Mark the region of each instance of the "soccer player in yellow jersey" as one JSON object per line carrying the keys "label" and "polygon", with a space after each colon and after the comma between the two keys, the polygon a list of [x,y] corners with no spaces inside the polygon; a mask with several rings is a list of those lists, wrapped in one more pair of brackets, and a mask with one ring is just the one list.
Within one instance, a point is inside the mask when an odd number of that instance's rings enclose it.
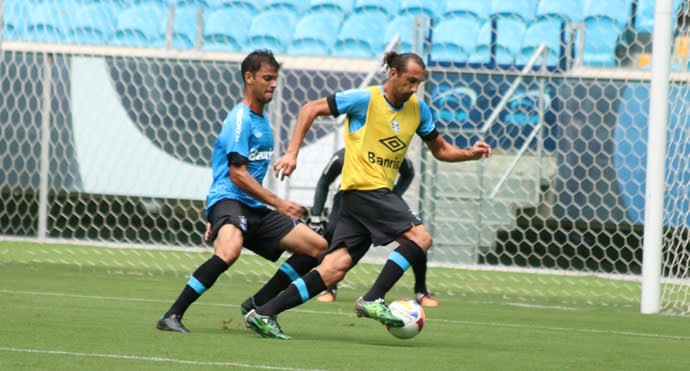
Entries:
{"label": "soccer player in yellow jersey", "polygon": [[369,291],[356,301],[354,311],[360,317],[369,317],[391,327],[401,327],[404,323],[391,313],[384,300],[385,295],[415,261],[423,256],[432,245],[432,237],[420,219],[392,189],[399,169],[414,134],[418,134],[438,160],[450,162],[474,160],[491,155],[491,146],[479,140],[469,149],[461,149],[447,142],[437,131],[428,105],[419,99],[416,93],[425,76],[426,70],[422,58],[415,54],[388,52],[383,60],[390,76],[383,85],[339,92],[327,97],[308,102],[301,108],[292,138],[286,152],[274,165],[275,172],[283,177],[289,176],[295,169],[299,150],[307,131],[317,116],[345,114],[345,160],[341,177],[342,210],[326,255],[316,268],[293,282],[279,295],[248,313],[245,317],[246,325],[265,337],[286,338],[276,320],[279,313],[303,303],[344,278],[346,272],[356,265],[372,244],[383,245],[396,241],[400,244],[389,256],[381,272]]}

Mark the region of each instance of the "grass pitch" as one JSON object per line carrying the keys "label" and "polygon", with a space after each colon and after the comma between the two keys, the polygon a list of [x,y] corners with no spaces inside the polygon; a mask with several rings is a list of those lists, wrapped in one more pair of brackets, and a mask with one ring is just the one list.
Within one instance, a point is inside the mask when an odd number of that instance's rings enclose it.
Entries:
{"label": "grass pitch", "polygon": [[[688,318],[657,315],[641,315],[637,307],[569,306],[538,306],[516,304],[491,295],[438,296],[441,306],[426,310],[427,322],[422,334],[408,341],[393,338],[378,322],[357,318],[352,312],[352,303],[364,290],[341,288],[336,303],[326,304],[313,301],[282,314],[279,319],[284,331],[295,339],[287,341],[262,338],[244,327],[238,304],[262,284],[251,276],[224,275],[185,315],[185,324],[193,333],[187,334],[160,332],[153,325],[178,295],[189,272],[158,270],[152,273],[114,263],[106,255],[83,262],[67,253],[48,262],[33,257],[45,253],[47,245],[0,241],[0,311],[3,315],[0,325],[0,370],[188,370],[192,369],[351,370],[690,370],[690,322]],[[395,288],[388,296],[388,300],[409,295],[408,290]],[[73,249],[99,250],[91,247],[65,247],[66,251]]]}

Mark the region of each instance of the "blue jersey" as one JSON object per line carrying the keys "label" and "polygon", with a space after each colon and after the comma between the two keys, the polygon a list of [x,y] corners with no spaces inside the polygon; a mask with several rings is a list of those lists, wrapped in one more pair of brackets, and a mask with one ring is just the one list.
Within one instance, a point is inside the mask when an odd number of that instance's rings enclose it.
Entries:
{"label": "blue jersey", "polygon": [[212,172],[213,178],[207,198],[207,213],[214,204],[223,199],[235,199],[251,207],[265,206],[263,202],[257,200],[245,192],[231,181],[229,171],[229,157],[239,157],[248,160],[247,167],[249,174],[261,185],[271,162],[274,143],[272,131],[267,117],[253,113],[247,105],[240,103],[232,109],[223,123],[221,131],[214,146],[212,158]]}

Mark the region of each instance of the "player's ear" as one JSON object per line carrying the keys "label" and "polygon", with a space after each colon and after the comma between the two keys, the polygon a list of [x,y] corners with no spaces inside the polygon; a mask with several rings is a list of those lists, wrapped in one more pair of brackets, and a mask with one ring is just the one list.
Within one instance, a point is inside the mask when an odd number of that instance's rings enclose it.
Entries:
{"label": "player's ear", "polygon": [[246,84],[252,84],[254,80],[254,74],[251,72],[247,71],[244,76]]}

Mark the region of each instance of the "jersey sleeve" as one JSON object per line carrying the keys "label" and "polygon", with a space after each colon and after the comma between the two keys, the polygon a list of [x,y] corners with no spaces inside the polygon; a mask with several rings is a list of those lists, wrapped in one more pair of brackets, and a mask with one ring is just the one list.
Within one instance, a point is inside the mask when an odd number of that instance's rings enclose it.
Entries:
{"label": "jersey sleeve", "polygon": [[249,118],[244,109],[238,109],[225,120],[224,126],[220,136],[225,148],[225,153],[231,163],[236,164],[246,163],[249,156],[249,140],[251,133],[251,127]]}
{"label": "jersey sleeve", "polygon": [[420,136],[423,141],[428,141],[436,138],[439,134],[434,122],[432,113],[430,107],[423,101],[419,99],[420,117],[420,124],[416,132]]}
{"label": "jersey sleeve", "polygon": [[327,98],[330,110],[334,117],[336,117],[342,114],[346,114],[352,117],[365,117],[371,95],[370,91],[367,89],[352,89],[336,93],[328,97]]}

